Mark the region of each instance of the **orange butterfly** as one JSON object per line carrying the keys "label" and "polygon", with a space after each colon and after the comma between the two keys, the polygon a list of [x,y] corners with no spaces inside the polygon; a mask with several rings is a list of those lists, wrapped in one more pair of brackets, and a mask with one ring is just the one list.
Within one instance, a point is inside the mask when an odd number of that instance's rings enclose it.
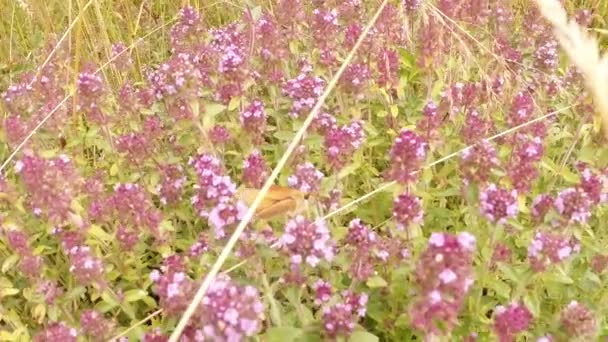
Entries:
{"label": "orange butterfly", "polygon": [[[298,190],[282,186],[272,185],[258,207],[255,214],[257,218],[268,220],[270,219],[289,214],[291,215],[301,213],[306,207],[306,201],[307,195]],[[249,206],[252,204],[260,189],[245,188],[241,188],[237,196]]]}

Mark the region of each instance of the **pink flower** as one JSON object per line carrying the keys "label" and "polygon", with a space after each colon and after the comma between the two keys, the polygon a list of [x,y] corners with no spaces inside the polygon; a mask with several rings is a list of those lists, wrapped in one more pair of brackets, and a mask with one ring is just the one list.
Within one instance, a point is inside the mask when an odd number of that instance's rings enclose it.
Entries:
{"label": "pink flower", "polygon": [[256,149],[243,161],[242,180],[245,184],[254,188],[261,188],[269,175],[270,175],[270,169],[267,164],[260,151]]}
{"label": "pink flower", "polygon": [[305,193],[312,193],[317,191],[321,181],[325,175],[322,172],[315,168],[313,164],[309,162],[306,162],[297,166],[295,171],[292,175],[288,177],[288,185],[301,191]]}
{"label": "pink flower", "polygon": [[496,307],[494,321],[494,330],[501,342],[513,341],[516,334],[527,330],[533,318],[529,310],[522,304],[515,303],[505,307],[500,305]]}
{"label": "pink flower", "polygon": [[575,301],[571,301],[562,311],[560,320],[562,326],[570,338],[582,338],[591,340],[596,335],[598,327],[596,318],[593,312],[586,306]]}
{"label": "pink flower", "polygon": [[390,167],[386,174],[389,179],[402,183],[409,183],[416,179],[414,175],[422,165],[422,163],[426,160],[428,144],[422,137],[411,131],[403,129],[395,140],[389,152],[390,163]]}
{"label": "pink flower", "polygon": [[301,72],[296,78],[288,80],[283,86],[282,89],[283,94],[294,100],[289,115],[295,118],[298,117],[306,111],[312,109],[318,98],[323,92],[326,84],[324,80],[318,76],[314,76],[309,72]]}
{"label": "pink flower", "polygon": [[579,223],[584,224],[591,215],[591,206],[592,204],[587,194],[582,189],[569,188],[560,192],[554,202],[555,209],[570,223]]}
{"label": "pink flower", "polygon": [[394,201],[392,214],[397,223],[397,229],[402,230],[406,229],[413,224],[420,224],[423,219],[423,211],[421,201],[414,196],[407,193],[405,193],[398,196]]}
{"label": "pink flower", "polygon": [[107,339],[111,336],[112,332],[112,326],[111,322],[106,319],[101,313],[95,310],[87,309],[82,312],[80,316],[80,322],[82,331],[94,340],[103,340]]}
{"label": "pink flower", "polygon": [[299,265],[305,262],[312,267],[316,267],[320,261],[324,260],[330,262],[334,259],[334,247],[335,243],[331,238],[329,230],[324,221],[319,220],[313,222],[299,215],[293,219],[288,221],[285,226],[285,231],[283,235],[279,240],[279,247],[285,251],[290,257],[291,263],[295,265]]}
{"label": "pink flower", "polygon": [[[456,325],[459,312],[474,281],[472,264],[475,247],[475,237],[465,231],[456,236],[445,233],[433,233],[430,238],[426,249],[420,257],[415,271],[417,287],[419,291],[417,298],[410,308],[410,315],[413,327],[423,331],[428,334],[432,333],[449,332]],[[439,324],[445,329],[440,331]]]}
{"label": "pink flower", "polygon": [[514,217],[518,214],[517,191],[513,190],[510,192],[504,189],[497,188],[495,184],[489,184],[480,194],[480,207],[481,213],[491,221],[500,224],[506,223],[507,219]]}
{"label": "pink flower", "polygon": [[264,308],[263,304],[260,298],[258,290],[251,286],[241,286],[236,284],[226,275],[221,275],[214,279],[202,301],[199,308],[200,312],[200,318],[198,323],[201,328],[197,333],[205,340],[239,341],[249,337],[253,336],[261,330]]}
{"label": "pink flower", "polygon": [[332,295],[333,291],[331,284],[319,278],[313,285],[312,287],[315,292],[315,297],[314,304],[318,306],[324,303],[328,302]]}
{"label": "pink flower", "polygon": [[468,149],[464,150],[461,155],[460,169],[466,182],[467,183],[474,182],[483,183],[487,182],[493,169],[498,167],[500,162],[495,148],[491,143],[483,139],[481,142]]}
{"label": "pink flower", "polygon": [[248,209],[246,205],[243,202],[239,201],[235,204],[220,202],[212,209],[209,215],[209,223],[213,227],[217,240],[226,237],[225,227],[238,223],[245,215]]}
{"label": "pink flower", "polygon": [[52,323],[45,328],[44,330],[36,334],[33,339],[34,342],[52,342],[56,341],[75,342],[77,341],[77,337],[78,335],[76,329],[68,327],[63,321],[58,323]]}
{"label": "pink flower", "polygon": [[528,256],[532,269],[538,272],[544,271],[548,267],[554,264],[556,264],[568,258],[580,250],[580,245],[575,238],[551,233],[538,231],[528,247]]}

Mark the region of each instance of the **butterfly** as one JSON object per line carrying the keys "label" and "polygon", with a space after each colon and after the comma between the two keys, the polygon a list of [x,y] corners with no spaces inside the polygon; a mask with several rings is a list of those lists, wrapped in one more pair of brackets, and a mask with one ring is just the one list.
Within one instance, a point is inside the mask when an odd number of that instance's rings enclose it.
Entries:
{"label": "butterfly", "polygon": [[[285,215],[294,215],[302,212],[306,209],[307,203],[307,195],[299,190],[277,185],[272,185],[266,195],[261,202],[256,210],[255,214],[256,218],[267,220]],[[260,190],[257,189],[242,187],[236,195],[250,207]]]}

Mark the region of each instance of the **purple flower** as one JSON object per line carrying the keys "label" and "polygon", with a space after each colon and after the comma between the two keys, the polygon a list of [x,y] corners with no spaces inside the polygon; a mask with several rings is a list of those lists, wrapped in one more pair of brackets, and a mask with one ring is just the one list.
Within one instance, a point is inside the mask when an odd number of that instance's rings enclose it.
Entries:
{"label": "purple flower", "polygon": [[209,215],[209,223],[213,227],[217,240],[226,237],[225,227],[239,222],[245,215],[248,209],[246,205],[243,202],[239,201],[235,204],[220,202],[212,209]]}
{"label": "purple flower", "polygon": [[50,323],[44,330],[36,334],[33,339],[34,342],[52,342],[56,341],[75,342],[77,341],[77,337],[78,335],[76,329],[68,327],[64,322]]}
{"label": "purple flower", "polygon": [[575,238],[552,233],[539,231],[531,242],[528,247],[528,256],[532,269],[538,272],[544,271],[547,267],[561,262],[580,250],[580,244]]}
{"label": "purple flower", "polygon": [[334,256],[334,247],[335,243],[331,238],[329,230],[324,221],[318,220],[313,222],[299,215],[293,219],[288,221],[285,226],[285,231],[283,235],[279,240],[279,247],[285,251],[290,257],[292,265],[299,265],[305,262],[311,266],[316,267],[320,261],[325,260],[329,262],[333,260]]}
{"label": "purple flower", "polygon": [[515,335],[528,329],[532,321],[533,317],[529,310],[522,304],[515,303],[505,307],[500,305],[496,307],[494,321],[494,330],[501,342],[505,342],[514,340]]}
{"label": "purple flower", "polygon": [[[433,333],[448,332],[456,325],[459,312],[474,281],[472,264],[475,247],[475,236],[463,231],[456,236],[445,233],[433,233],[430,238],[426,249],[419,258],[415,273],[417,286],[420,292],[410,308],[410,315],[413,327],[423,331],[428,334]],[[440,330],[439,323],[446,330]]]}
{"label": "purple flower", "polygon": [[226,275],[220,275],[214,279],[200,305],[200,318],[199,323],[202,328],[197,333],[205,340],[241,341],[246,337],[253,336],[261,330],[264,307],[259,295],[258,290],[251,286],[240,286],[235,283]]}
{"label": "purple flower", "polygon": [[483,184],[489,180],[492,170],[493,169],[498,167],[500,162],[498,158],[496,150],[492,143],[485,140],[482,141],[470,148],[463,151],[461,156],[460,167],[460,171],[462,172],[465,182],[468,183],[475,182]]}
{"label": "purple flower", "polygon": [[270,170],[265,160],[261,154],[259,150],[254,150],[243,162],[242,179],[243,183],[254,188],[261,188],[266,180],[270,173]]}
{"label": "purple flower", "polygon": [[337,170],[343,167],[352,157],[355,151],[359,149],[364,139],[365,134],[363,128],[363,123],[360,121],[354,121],[349,124],[341,126],[334,126],[327,130],[325,134],[324,146],[326,153],[326,158],[331,167]]}
{"label": "purple flower", "polygon": [[314,304],[318,306],[329,301],[332,295],[333,291],[331,284],[319,278],[313,285],[312,287],[315,292],[315,297]]}
{"label": "purple flower", "polygon": [[106,319],[101,313],[95,310],[87,309],[82,312],[80,316],[80,322],[82,331],[94,340],[99,340],[99,341],[108,339],[112,333],[112,326],[111,322]]}
{"label": "purple flower", "polygon": [[428,144],[422,137],[411,131],[403,129],[395,140],[389,152],[390,162],[390,167],[386,174],[389,179],[402,183],[409,183],[416,179],[414,175],[422,165],[422,163],[426,160]]}
{"label": "purple flower", "polygon": [[301,191],[301,192],[308,193],[316,192],[324,175],[322,172],[315,168],[313,164],[309,162],[306,162],[297,166],[295,171],[292,175],[288,177],[288,185]]}
{"label": "purple flower", "polygon": [[295,78],[286,81],[282,88],[283,94],[294,100],[290,112],[290,116],[296,118],[306,111],[312,109],[318,98],[323,92],[326,84],[322,78],[312,75],[311,72],[302,72]]}
{"label": "purple flower", "polygon": [[560,192],[554,202],[555,209],[570,223],[579,223],[584,224],[591,215],[591,207],[592,203],[587,195],[583,190],[574,188],[568,188]]}
{"label": "purple flower", "polygon": [[518,213],[517,191],[514,190],[510,191],[503,189],[497,188],[495,184],[489,184],[480,194],[480,207],[481,213],[491,221],[500,224],[505,224],[508,218],[515,217]]}
{"label": "purple flower", "polygon": [[416,197],[405,192],[394,199],[392,215],[397,223],[397,229],[402,230],[406,229],[413,224],[420,224],[423,219],[423,211],[421,201]]}
{"label": "purple flower", "polygon": [[580,338],[592,340],[597,333],[598,326],[595,314],[586,306],[576,301],[572,301],[562,310],[560,320],[562,326],[570,338]]}

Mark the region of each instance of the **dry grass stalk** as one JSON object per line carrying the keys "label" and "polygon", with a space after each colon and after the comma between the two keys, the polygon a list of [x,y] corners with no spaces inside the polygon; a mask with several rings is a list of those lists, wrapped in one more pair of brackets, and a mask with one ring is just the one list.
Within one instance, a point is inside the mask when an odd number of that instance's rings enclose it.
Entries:
{"label": "dry grass stalk", "polygon": [[574,20],[568,20],[567,13],[558,0],[535,0],[543,17],[550,22],[554,29],[554,33],[559,42],[573,63],[583,75],[587,89],[591,94],[594,101],[596,114],[602,123],[604,133],[604,137],[608,139],[608,56],[602,55],[599,49],[598,41]]}

